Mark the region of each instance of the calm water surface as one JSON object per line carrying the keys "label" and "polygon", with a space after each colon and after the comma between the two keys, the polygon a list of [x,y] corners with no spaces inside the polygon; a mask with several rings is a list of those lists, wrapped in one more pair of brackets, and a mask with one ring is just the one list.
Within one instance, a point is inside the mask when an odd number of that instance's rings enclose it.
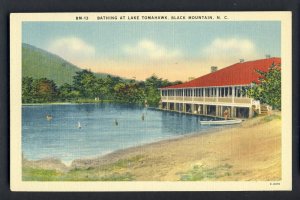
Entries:
{"label": "calm water surface", "polygon": [[[105,154],[117,150],[180,136],[197,132],[203,132],[213,127],[205,126],[201,126],[198,122],[201,117],[149,109],[140,107],[124,105],[106,104],[75,104],[71,105],[48,105],[22,106],[22,151],[25,158],[32,160],[47,158],[58,158],[67,163],[75,159],[87,157],[93,157]],[[51,121],[47,121],[46,116],[48,113],[54,117]],[[81,129],[77,128],[80,121]],[[119,125],[114,124],[116,119]],[[144,120],[141,119],[144,114]]]}

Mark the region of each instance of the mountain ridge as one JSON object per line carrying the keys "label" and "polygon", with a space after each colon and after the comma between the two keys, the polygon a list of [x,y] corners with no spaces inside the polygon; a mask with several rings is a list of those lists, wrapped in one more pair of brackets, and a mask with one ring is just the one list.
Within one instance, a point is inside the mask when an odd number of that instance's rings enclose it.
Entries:
{"label": "mountain ridge", "polygon": [[[83,69],[75,65],[56,54],[47,51],[38,47],[26,43],[22,43],[22,77],[42,78],[46,78],[52,80],[59,86],[65,83],[71,84],[73,80],[73,76],[79,71],[83,70]],[[97,78],[105,77],[110,74],[100,73],[94,73]]]}

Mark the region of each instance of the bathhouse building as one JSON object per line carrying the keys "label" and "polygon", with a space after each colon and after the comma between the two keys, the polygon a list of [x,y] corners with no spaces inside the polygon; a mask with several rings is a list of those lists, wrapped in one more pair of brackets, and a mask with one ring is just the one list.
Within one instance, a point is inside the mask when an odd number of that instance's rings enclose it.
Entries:
{"label": "bathhouse building", "polygon": [[281,64],[281,58],[268,58],[259,60],[245,62],[242,58],[240,62],[218,70],[216,66],[211,67],[211,73],[205,75],[190,81],[181,84],[160,88],[161,94],[161,100],[160,107],[167,110],[188,113],[203,115],[223,117],[225,112],[229,118],[248,118],[254,116],[254,111],[260,113],[271,107],[265,105],[261,105],[260,102],[247,96],[245,91],[253,85],[251,84],[259,79],[259,75],[255,70],[267,71],[273,63],[276,65]]}

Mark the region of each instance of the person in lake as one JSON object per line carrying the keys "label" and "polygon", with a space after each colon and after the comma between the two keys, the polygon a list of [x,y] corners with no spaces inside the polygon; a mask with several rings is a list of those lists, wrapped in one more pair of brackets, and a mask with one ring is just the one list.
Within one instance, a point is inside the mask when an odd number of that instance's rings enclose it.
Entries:
{"label": "person in lake", "polygon": [[141,118],[142,120],[143,122],[145,118],[145,117],[143,113]]}
{"label": "person in lake", "polygon": [[48,114],[47,113],[46,118],[49,122],[50,121],[53,119],[53,116]]}
{"label": "person in lake", "polygon": [[118,122],[116,118],[115,121],[115,125],[118,126]]}
{"label": "person in lake", "polygon": [[228,118],[228,109],[226,108],[223,114],[224,115],[224,119],[227,120]]}
{"label": "person in lake", "polygon": [[144,102],[145,107],[147,108],[148,107],[148,103],[146,99]]}
{"label": "person in lake", "polygon": [[81,125],[79,121],[78,122],[78,129],[81,129]]}

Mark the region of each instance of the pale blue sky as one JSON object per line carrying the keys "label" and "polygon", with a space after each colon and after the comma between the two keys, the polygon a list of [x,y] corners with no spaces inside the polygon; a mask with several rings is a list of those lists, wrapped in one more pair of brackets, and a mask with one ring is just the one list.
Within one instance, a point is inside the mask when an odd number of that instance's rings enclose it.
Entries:
{"label": "pale blue sky", "polygon": [[[22,41],[35,46],[52,52],[58,54],[71,62],[84,68],[89,66],[93,71],[116,73],[121,69],[116,65],[123,65],[127,67],[131,64],[145,67],[133,67],[132,70],[142,69],[150,66],[151,64],[156,66],[165,64],[169,59],[169,63],[182,63],[182,67],[187,65],[192,66],[202,66],[217,63],[229,64],[241,56],[246,60],[264,58],[265,54],[270,54],[273,56],[280,57],[280,22],[274,21],[262,22],[246,21],[240,22],[180,22],[175,22],[23,22]],[[174,74],[165,78],[176,79],[181,78]],[[225,62],[225,57],[232,58]],[[150,71],[144,73],[155,73],[155,71]],[[192,61],[200,64],[191,64]],[[201,63],[201,59],[207,61]],[[81,48],[76,50],[76,46]],[[168,75],[164,71],[163,75]],[[223,58],[222,63],[219,59]],[[183,80],[188,77],[182,77]]]}

